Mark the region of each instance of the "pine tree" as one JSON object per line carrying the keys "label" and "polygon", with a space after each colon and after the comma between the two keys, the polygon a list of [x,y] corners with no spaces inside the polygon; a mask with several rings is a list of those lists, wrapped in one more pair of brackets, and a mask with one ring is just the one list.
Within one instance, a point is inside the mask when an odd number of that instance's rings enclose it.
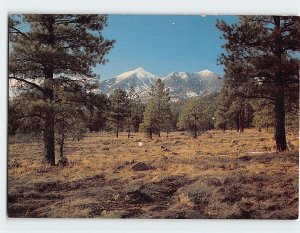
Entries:
{"label": "pine tree", "polygon": [[118,88],[119,89],[115,89],[113,93],[110,97],[110,115],[109,113],[110,122],[113,124],[116,134],[117,139],[119,135],[119,133],[122,129],[123,125],[124,125],[129,113],[129,103],[128,96],[126,92]]}
{"label": "pine tree", "polygon": [[128,132],[127,137],[130,138],[130,133],[133,131],[138,131],[139,125],[140,124],[142,119],[141,102],[137,92],[135,91],[133,87],[130,87],[130,88],[127,94],[128,100],[128,107],[127,111],[128,113],[125,122],[126,127]]}
{"label": "pine tree", "polygon": [[265,128],[267,132],[269,128],[269,127],[273,126],[273,107],[271,102],[266,99],[257,99],[252,101],[252,105],[254,108],[255,112],[254,116],[253,121],[254,126],[259,130],[257,131],[261,131],[262,128]]}
{"label": "pine tree", "polygon": [[140,125],[143,121],[143,116],[145,109],[145,104],[140,101],[142,100],[138,99],[137,98],[137,102],[135,104],[135,108],[133,109],[132,116],[132,127],[134,132],[138,132],[140,128]]}
{"label": "pine tree", "polygon": [[158,79],[155,84],[151,89],[150,95],[155,105],[156,110],[156,114],[158,122],[158,131],[157,133],[160,138],[160,132],[163,131],[167,132],[170,128],[171,119],[170,112],[170,102],[169,91],[165,86],[161,79]]}
{"label": "pine tree", "polygon": [[144,112],[143,123],[142,123],[140,128],[142,132],[145,132],[147,136],[151,138],[151,141],[153,138],[153,134],[158,134],[160,131],[159,124],[159,120],[157,116],[158,116],[157,107],[155,103],[152,99],[150,99],[147,104]]}
{"label": "pine tree", "polygon": [[113,46],[114,40],[105,40],[100,31],[106,26],[106,20],[108,18],[104,15],[82,15],[36,14],[34,15],[23,15],[19,16],[13,15],[9,17],[9,38],[10,42],[9,47],[9,79],[14,79],[22,89],[33,89],[40,93],[37,97],[40,101],[42,108],[41,118],[43,126],[44,157],[49,164],[55,165],[55,117],[56,113],[54,108],[55,94],[54,86],[58,77],[63,77],[64,83],[74,82],[83,83],[91,82],[96,80],[96,76],[93,72],[92,67],[106,62],[105,56]]}
{"label": "pine tree", "polygon": [[185,102],[181,100],[182,101],[172,102],[170,103],[170,107],[172,119],[172,130],[177,130],[177,126],[179,118],[180,113],[183,107]]}
{"label": "pine tree", "polygon": [[90,88],[89,86],[87,87],[80,85],[76,83],[71,83],[67,84],[57,79],[54,88],[54,102],[55,102],[53,106],[55,114],[54,128],[55,134],[55,138],[59,146],[60,157],[63,158],[64,156],[64,151],[65,139],[69,137],[79,140],[83,138],[86,131],[87,113],[86,109],[88,104],[88,94],[86,88]]}
{"label": "pine tree", "polygon": [[200,97],[200,103],[203,107],[202,125],[202,130],[205,131],[209,130],[214,129],[215,119],[215,117],[214,116],[217,108],[216,97],[217,99],[217,94],[213,93],[211,94],[209,94],[202,97]]}
{"label": "pine tree", "polygon": [[216,107],[215,118],[215,125],[216,127],[222,129],[224,132],[227,128],[228,129],[230,122],[229,115],[228,111],[229,111],[231,101],[227,91],[227,89],[223,88],[219,94],[216,100],[217,108]]}
{"label": "pine tree", "polygon": [[90,132],[97,132],[102,131],[105,129],[107,122],[107,116],[109,109],[109,100],[106,94],[102,94],[91,92],[89,92],[87,98],[87,103],[88,119],[87,126]]}
{"label": "pine tree", "polygon": [[[165,84],[163,83],[161,79],[158,79],[155,84],[150,91],[150,99],[146,107],[144,115],[144,120],[141,129],[148,134],[152,139],[152,134],[156,134],[160,137],[162,131],[169,133],[172,127],[172,118],[171,114],[170,103],[169,90],[165,88]],[[156,122],[154,127],[153,122]]]}
{"label": "pine tree", "polygon": [[300,18],[287,16],[242,16],[238,23],[228,26],[225,22],[221,21],[217,22],[217,27],[222,31],[223,37],[226,41],[224,47],[227,53],[221,55],[220,62],[225,65],[225,75],[229,85],[234,89],[239,96],[243,96],[247,98],[259,98],[268,99],[273,105],[273,122],[275,130],[275,138],[277,151],[283,151],[287,149],[285,125],[286,105],[286,101],[297,102],[299,90],[299,63],[300,39]]}
{"label": "pine tree", "polygon": [[201,104],[200,99],[199,97],[196,97],[189,99],[183,107],[182,111],[180,113],[178,124],[179,129],[184,129],[192,133],[194,138],[197,138],[198,134],[201,130],[203,121],[203,115],[204,109],[202,105]]}

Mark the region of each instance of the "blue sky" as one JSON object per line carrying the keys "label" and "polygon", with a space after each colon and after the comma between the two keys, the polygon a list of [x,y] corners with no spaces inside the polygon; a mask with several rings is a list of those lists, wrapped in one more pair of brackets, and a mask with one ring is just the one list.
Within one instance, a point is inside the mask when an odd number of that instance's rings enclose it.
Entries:
{"label": "blue sky", "polygon": [[204,69],[208,69],[218,74],[223,74],[222,66],[218,66],[216,60],[218,56],[222,51],[221,45],[225,42],[220,39],[221,33],[217,30],[215,26],[217,18],[222,19],[229,23],[235,22],[237,18],[234,16],[208,16],[204,17],[200,16],[168,15],[108,15],[108,24],[103,33],[105,37],[110,39],[114,38],[117,42],[108,55],[109,62],[104,65],[100,65],[95,68],[95,72],[101,76],[101,80],[113,77],[123,72],[141,67],[154,74],[160,76],[164,76],[174,71],[179,71],[196,72]]}

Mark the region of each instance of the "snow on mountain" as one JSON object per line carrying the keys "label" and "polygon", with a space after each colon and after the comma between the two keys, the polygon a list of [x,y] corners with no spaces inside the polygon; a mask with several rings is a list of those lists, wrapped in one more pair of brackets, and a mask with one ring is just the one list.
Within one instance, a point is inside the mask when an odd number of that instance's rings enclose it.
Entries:
{"label": "snow on mountain", "polygon": [[204,70],[203,70],[199,72],[196,73],[203,77],[208,77],[208,78],[215,75],[212,71],[206,69]]}
{"label": "snow on mountain", "polygon": [[140,67],[134,70],[125,72],[117,76],[116,75],[117,81],[121,81],[126,79],[131,78],[134,76],[140,80],[146,81],[146,80],[155,78],[155,75],[152,74]]}
{"label": "snow on mountain", "polygon": [[[207,70],[203,70],[198,72],[193,73],[185,72],[173,72],[166,76],[161,78],[170,92],[171,99],[176,100],[199,96],[220,91],[223,83],[223,79],[211,71]],[[141,98],[148,98],[148,91],[158,78],[158,77],[139,67],[137,69],[123,73],[119,75],[114,78],[106,80],[100,83],[100,91],[109,94],[116,88],[120,88],[127,91],[132,87],[140,94]]]}
{"label": "snow on mountain", "polygon": [[221,87],[222,87],[223,81],[221,77],[208,70],[204,70],[199,72],[194,73],[182,72],[173,72],[168,75],[162,79],[166,86],[170,88],[170,96],[174,99],[191,98],[189,97],[199,96],[220,91]]}
{"label": "snow on mountain", "polygon": [[112,91],[117,88],[120,88],[124,90],[129,90],[130,87],[132,87],[138,92],[142,92],[147,89],[148,89],[154,84],[158,77],[152,74],[140,67],[134,70],[125,72],[119,75],[114,78],[106,80],[100,83],[100,91],[106,93],[111,94]]}

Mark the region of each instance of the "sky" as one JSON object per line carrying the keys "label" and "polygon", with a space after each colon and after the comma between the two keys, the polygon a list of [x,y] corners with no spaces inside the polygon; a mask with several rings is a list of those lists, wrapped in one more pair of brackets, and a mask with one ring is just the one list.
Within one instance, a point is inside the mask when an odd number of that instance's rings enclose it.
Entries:
{"label": "sky", "polygon": [[225,41],[220,39],[221,33],[215,28],[217,18],[225,21],[230,24],[236,21],[238,17],[232,16],[211,16],[163,15],[108,15],[108,26],[104,29],[103,34],[106,39],[116,39],[115,46],[110,51],[107,57],[109,61],[104,65],[99,65],[95,68],[95,72],[100,75],[101,80],[112,78],[126,71],[135,69],[141,67],[153,74],[161,77],[175,71],[197,72],[206,69],[210,70],[220,75],[223,75],[223,67],[217,64],[217,59],[223,50],[221,47]]}

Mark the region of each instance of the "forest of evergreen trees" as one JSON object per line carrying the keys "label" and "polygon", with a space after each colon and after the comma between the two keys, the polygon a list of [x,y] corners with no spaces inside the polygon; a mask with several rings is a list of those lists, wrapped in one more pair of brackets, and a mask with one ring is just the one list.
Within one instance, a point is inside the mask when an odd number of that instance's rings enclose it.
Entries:
{"label": "forest of evergreen trees", "polygon": [[[211,129],[236,130],[242,133],[244,129],[254,127],[258,130],[274,130],[274,136],[278,152],[287,150],[286,129],[298,131],[299,81],[300,21],[298,17],[264,16],[242,16],[237,24],[229,25],[222,21],[217,22],[217,27],[223,34],[225,53],[220,55],[219,63],[224,65],[225,69],[224,85],[221,92],[171,103],[168,89],[159,78],[150,91],[150,97],[146,103],[142,102],[133,88],[127,92],[117,88],[110,96],[96,92],[98,88],[97,79],[91,68],[98,64],[106,64],[105,56],[116,41],[103,39],[101,32],[106,23],[106,15],[27,15],[9,18],[9,38],[10,42],[9,63],[9,79],[16,81],[15,85],[18,89],[18,94],[9,99],[8,129],[9,135],[25,134],[43,138],[45,158],[51,165],[55,164],[55,144],[60,145],[62,157],[65,138],[81,139],[86,132],[115,132],[117,138],[120,132],[127,132],[128,138],[132,132],[145,132],[151,139],[154,135],[160,136],[162,132],[168,134],[173,131],[182,130],[189,131],[195,138],[203,132]],[[30,26],[30,31],[22,32],[18,27],[21,19]],[[83,77],[75,79],[71,77]]]}

